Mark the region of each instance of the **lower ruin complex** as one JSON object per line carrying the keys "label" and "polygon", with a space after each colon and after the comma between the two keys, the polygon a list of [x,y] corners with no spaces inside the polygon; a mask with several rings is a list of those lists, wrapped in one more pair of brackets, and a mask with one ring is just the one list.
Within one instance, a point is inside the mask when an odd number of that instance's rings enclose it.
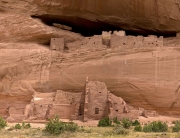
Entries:
{"label": "lower ruin complex", "polygon": [[[32,99],[30,104],[26,105],[25,111],[24,112],[24,116],[22,113],[20,116],[23,118],[19,118],[19,115],[18,116],[13,114],[13,110],[9,110],[10,117],[8,119],[10,122],[14,117],[14,120],[20,119],[31,120],[46,120],[46,119],[54,117],[54,115],[58,115],[61,119],[78,120],[85,121],[85,122],[89,120],[98,120],[102,118],[110,116],[108,117],[112,118],[117,117],[118,119],[127,118],[135,119],[139,116],[143,116],[147,117],[149,115],[144,113],[147,112],[142,108],[137,109],[127,105],[125,101],[120,97],[118,97],[113,94],[109,92],[106,86],[103,82],[95,81],[91,81],[89,82],[87,78],[84,89],[82,92],[75,93],[62,91],[63,90],[57,90],[57,92],[45,93],[36,93],[34,94],[34,98]],[[153,115],[157,115],[155,112]]]}

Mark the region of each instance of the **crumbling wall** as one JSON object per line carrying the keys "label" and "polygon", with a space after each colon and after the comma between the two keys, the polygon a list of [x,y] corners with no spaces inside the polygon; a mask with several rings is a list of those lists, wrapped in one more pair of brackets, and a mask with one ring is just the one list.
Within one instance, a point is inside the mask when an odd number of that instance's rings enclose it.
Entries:
{"label": "crumbling wall", "polygon": [[53,105],[50,111],[49,112],[48,118],[51,118],[55,116],[53,115],[58,115],[60,119],[71,119],[71,115],[74,115],[75,113],[75,106],[74,106],[70,104],[53,104]]}
{"label": "crumbling wall", "polygon": [[108,32],[103,31],[102,34],[102,44],[108,46],[106,47],[111,47],[111,32],[112,31]]}
{"label": "crumbling wall", "polygon": [[81,48],[82,45],[84,44],[83,41],[79,41],[81,40],[70,43],[67,43],[66,46],[69,52],[71,52]]}
{"label": "crumbling wall", "polygon": [[11,107],[8,109],[9,117],[8,116],[7,121],[12,122],[16,122],[14,121],[18,122],[16,121],[22,121],[20,120],[25,119],[24,112],[24,108],[19,108]]}
{"label": "crumbling wall", "polygon": [[111,48],[118,48],[122,49],[126,48],[128,41],[128,36],[124,36],[112,35],[111,42]]}
{"label": "crumbling wall", "polygon": [[143,47],[143,43],[144,37],[142,36],[139,36],[135,37],[135,42],[134,47]]}
{"label": "crumbling wall", "polygon": [[87,37],[85,38],[85,42],[84,46],[86,46],[86,44],[89,48],[90,47],[102,46],[102,40],[101,35],[95,35],[91,37]]}
{"label": "crumbling wall", "polygon": [[89,48],[89,49],[97,47],[101,47],[103,46],[102,43],[102,36],[100,35],[95,35],[91,37],[86,37],[82,40],[73,42],[71,43],[67,43],[66,45],[68,49],[69,53],[71,51],[74,51],[78,49]]}
{"label": "crumbling wall", "polygon": [[51,50],[62,51],[64,50],[64,38],[51,38],[51,41],[50,46]]}
{"label": "crumbling wall", "polygon": [[157,39],[156,36],[151,35],[147,37],[144,37],[144,39],[143,43],[144,47],[154,47],[155,43],[155,39]]}
{"label": "crumbling wall", "polygon": [[53,105],[52,106],[52,107],[49,112],[48,118],[53,117],[56,113],[60,118],[65,119],[78,119],[78,115],[81,97],[81,93],[74,93],[66,92],[59,90],[56,93],[56,94]]}
{"label": "crumbling wall", "polygon": [[110,118],[114,118],[117,117],[120,121],[123,118],[137,119],[139,117],[137,116],[142,116],[143,114],[144,109],[142,107],[140,111],[140,109],[137,109],[127,105],[125,101],[120,97],[118,97],[112,94],[113,93],[108,93],[108,97],[109,109],[109,116]]}
{"label": "crumbling wall", "polygon": [[[33,99],[34,102],[33,117],[26,114],[25,116],[29,116],[30,118],[37,119],[45,119],[50,118],[55,116],[53,115],[57,115],[62,119],[78,119],[79,106],[81,98],[81,93],[75,93],[65,92],[61,90],[56,91],[58,92],[44,93],[36,93]],[[27,110],[26,112],[28,112]]]}
{"label": "crumbling wall", "polygon": [[[77,41],[70,43],[66,43],[65,46],[69,52],[71,52],[79,49],[88,48],[90,49],[96,47],[101,47],[105,46],[108,48],[117,48],[122,50],[125,49],[129,49],[141,47],[162,47],[164,44],[163,40],[163,36],[158,37],[154,35],[150,35],[146,37],[140,36],[126,36],[126,32],[124,31],[114,31],[112,35],[110,30],[110,32],[103,31],[102,34],[103,35],[97,35],[90,37],[86,37],[82,40]],[[63,50],[62,41],[64,39],[60,38],[52,38],[51,41],[51,49],[56,50]]]}
{"label": "crumbling wall", "polygon": [[158,37],[153,35],[149,35],[148,37],[138,36],[126,36],[124,32],[123,31],[119,31],[119,32],[116,31],[112,34],[111,39],[111,48],[118,48],[122,50],[125,49],[130,49],[136,47],[134,48],[143,47],[162,47],[164,44],[163,36]]}
{"label": "crumbling wall", "polygon": [[115,31],[112,33],[118,36],[126,36],[126,32],[124,31]]}

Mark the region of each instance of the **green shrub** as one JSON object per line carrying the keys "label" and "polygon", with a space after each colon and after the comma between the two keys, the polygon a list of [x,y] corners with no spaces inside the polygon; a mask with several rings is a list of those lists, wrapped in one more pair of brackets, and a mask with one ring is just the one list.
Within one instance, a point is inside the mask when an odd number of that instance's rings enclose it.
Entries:
{"label": "green shrub", "polygon": [[7,122],[0,116],[0,130],[7,126]]}
{"label": "green shrub", "polygon": [[19,123],[15,125],[15,129],[21,129],[21,125]]}
{"label": "green shrub", "polygon": [[180,121],[174,121],[174,126],[172,127],[172,131],[175,132],[179,132],[180,130]]}
{"label": "green shrub", "polygon": [[114,117],[113,119],[113,123],[116,124],[120,124],[120,122],[117,117]]}
{"label": "green shrub", "polygon": [[132,121],[131,120],[127,118],[123,118],[121,121],[123,127],[126,128],[126,129],[131,127],[132,125]]}
{"label": "green shrub", "polygon": [[174,120],[173,122],[172,120],[172,124],[180,124],[180,120]]}
{"label": "green shrub", "polygon": [[113,132],[116,134],[121,135],[125,135],[129,133],[130,132],[123,127],[124,126],[117,124],[119,125],[115,125],[113,129]]}
{"label": "green shrub", "polygon": [[105,127],[112,126],[112,120],[108,117],[104,118],[103,118],[99,120],[98,125],[100,127]]}
{"label": "green shrub", "polygon": [[142,126],[141,125],[137,125],[134,127],[134,131],[141,132],[142,130]]}
{"label": "green shrub", "polygon": [[150,124],[145,124],[143,128],[143,132],[153,132],[152,129],[152,125]]}
{"label": "green shrub", "polygon": [[25,129],[27,129],[31,128],[31,126],[28,122],[28,124],[26,124],[22,127]]}
{"label": "green shrub", "polygon": [[58,116],[53,117],[55,118],[49,119],[49,122],[46,124],[45,131],[50,132],[48,133],[53,134],[55,135],[60,134],[66,131],[73,132],[77,131],[79,127],[78,126],[77,124],[72,122],[66,123],[65,123],[61,121],[60,120]]}
{"label": "green shrub", "polygon": [[139,126],[140,124],[141,123],[137,120],[136,119],[133,123],[132,121],[132,126]]}
{"label": "green shrub", "polygon": [[162,123],[161,121],[156,121],[152,122],[148,124],[144,125],[143,130],[145,132],[166,132],[168,129],[168,127],[166,123]]}
{"label": "green shrub", "polygon": [[163,124],[161,121],[155,122],[157,121],[153,122],[152,123],[153,129],[152,127],[153,131],[154,132],[166,132],[168,129],[168,125],[164,122]]}
{"label": "green shrub", "polygon": [[74,132],[76,132],[78,129],[79,128],[77,124],[73,122],[68,122],[70,123],[65,123],[65,131]]}
{"label": "green shrub", "polygon": [[45,130],[51,134],[60,134],[64,132],[65,130],[64,123],[60,121],[58,116],[53,117],[55,118],[49,119],[49,121],[46,125]]}
{"label": "green shrub", "polygon": [[28,122],[27,124],[23,122],[21,126],[19,123],[15,125],[15,129],[27,129],[31,128],[31,126]]}

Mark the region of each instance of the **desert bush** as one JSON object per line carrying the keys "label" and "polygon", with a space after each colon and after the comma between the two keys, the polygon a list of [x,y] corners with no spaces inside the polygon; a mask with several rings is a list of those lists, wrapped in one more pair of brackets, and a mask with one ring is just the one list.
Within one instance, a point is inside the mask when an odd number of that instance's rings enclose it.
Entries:
{"label": "desert bush", "polygon": [[144,124],[143,131],[146,132],[166,132],[168,129],[168,127],[166,123],[162,123],[161,121],[156,121],[149,123],[145,125]]}
{"label": "desert bush", "polygon": [[66,130],[64,131],[75,132],[77,131],[79,127],[77,126],[79,125],[73,122],[68,122],[70,123],[65,123],[65,127],[64,125],[65,129]]}
{"label": "desert bush", "polygon": [[136,120],[132,122],[132,126],[139,126],[140,124],[141,123],[137,120]]}
{"label": "desert bush", "polygon": [[120,124],[120,122],[117,117],[114,117],[113,119],[113,123],[116,124]]}
{"label": "desert bush", "polygon": [[19,123],[15,125],[15,129],[27,129],[31,128],[31,126],[28,122],[27,124],[23,122],[21,126]]}
{"label": "desert bush", "polygon": [[31,128],[31,127],[30,123],[28,123],[21,126],[25,129],[27,129]]}
{"label": "desert bush", "polygon": [[60,134],[66,131],[73,132],[77,131],[78,130],[78,126],[77,124],[72,122],[66,123],[65,123],[61,121],[60,120],[58,116],[56,116],[54,117],[48,120],[50,121],[46,124],[45,131],[50,132],[48,133],[53,134],[55,135]]}
{"label": "desert bush", "polygon": [[163,124],[161,121],[155,122],[157,121],[153,122],[152,121],[153,131],[154,132],[166,132],[168,129],[168,125],[164,122]]}
{"label": "desert bush", "polygon": [[131,120],[127,118],[123,118],[121,121],[123,127],[127,129],[131,127],[132,125],[132,121]]}
{"label": "desert bush", "polygon": [[142,131],[142,127],[139,123],[139,125],[137,125],[134,127],[134,131],[141,132]]}
{"label": "desert bush", "polygon": [[56,117],[49,119],[49,121],[46,125],[45,130],[51,134],[60,134],[64,132],[65,131],[64,124],[64,123],[60,121],[58,116],[54,116]]}
{"label": "desert bush", "polygon": [[172,132],[180,132],[180,121],[174,121],[174,126],[172,128]]}
{"label": "desert bush", "polygon": [[7,122],[0,116],[0,129],[2,129],[7,126]]}
{"label": "desert bush", "polygon": [[112,120],[108,117],[104,118],[103,118],[99,120],[98,125],[100,127],[105,127],[112,126]]}
{"label": "desert bush", "polygon": [[150,124],[145,124],[143,128],[143,132],[153,132],[152,129],[152,125]]}
{"label": "desert bush", "polygon": [[116,134],[121,135],[125,135],[129,133],[130,132],[123,127],[124,126],[117,124],[119,125],[115,125],[113,129],[113,132]]}
{"label": "desert bush", "polygon": [[172,120],[172,124],[180,124],[180,120],[174,120],[173,122]]}
{"label": "desert bush", "polygon": [[19,123],[15,125],[15,129],[21,129],[21,125]]}

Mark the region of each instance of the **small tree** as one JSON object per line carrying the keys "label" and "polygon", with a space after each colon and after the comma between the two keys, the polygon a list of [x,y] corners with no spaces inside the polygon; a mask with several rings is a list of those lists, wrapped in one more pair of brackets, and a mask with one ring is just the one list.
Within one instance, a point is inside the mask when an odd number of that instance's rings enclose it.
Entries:
{"label": "small tree", "polygon": [[0,129],[2,129],[7,126],[7,122],[0,116]]}

